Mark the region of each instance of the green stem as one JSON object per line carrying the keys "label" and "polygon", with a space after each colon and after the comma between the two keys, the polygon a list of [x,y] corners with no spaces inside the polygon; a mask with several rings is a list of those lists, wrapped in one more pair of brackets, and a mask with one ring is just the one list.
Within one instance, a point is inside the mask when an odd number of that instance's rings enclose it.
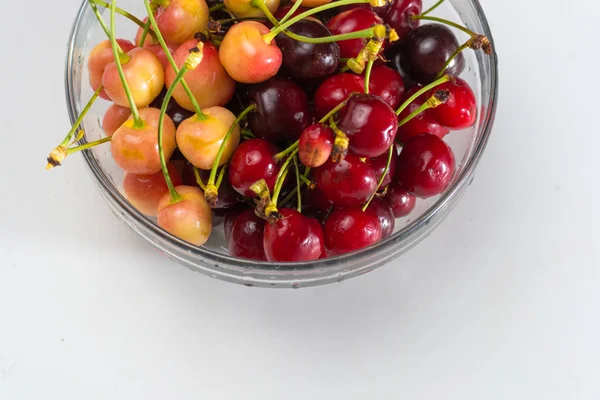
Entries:
{"label": "green stem", "polygon": [[451,21],[436,17],[421,15],[416,15],[411,17],[411,19],[416,20],[427,20],[437,22],[448,25],[462,31],[463,32],[472,37],[477,37],[478,35],[472,31],[465,27]]}
{"label": "green stem", "polygon": [[[300,183],[301,176],[299,170],[298,163],[296,157],[294,157],[293,159],[295,170],[296,180],[297,188],[296,186],[297,194],[297,210],[300,214],[302,211],[302,201],[301,196],[301,181]],[[296,2],[301,3],[301,1],[299,0]]]}
{"label": "green stem", "polygon": [[432,12],[444,2],[446,0],[439,0],[438,2],[428,9],[420,14],[422,16],[429,14]]}
{"label": "green stem", "polygon": [[446,70],[454,59],[464,50],[470,46],[471,42],[471,40],[469,40],[456,49],[454,53],[450,56],[436,77],[436,79],[438,79],[443,76]]}
{"label": "green stem", "polygon": [[215,158],[207,186],[208,187],[215,186],[215,183],[217,175],[217,171],[228,140],[231,135],[236,128],[247,115],[251,112],[255,111],[257,107],[254,103],[245,109],[236,119],[231,126],[224,138],[216,158]]}
{"label": "green stem", "polygon": [[302,1],[301,0],[297,0],[293,5],[288,12],[279,22],[279,24],[283,24],[291,18],[294,13],[298,10],[302,3]]}
{"label": "green stem", "polygon": [[97,7],[97,5],[93,0],[89,0],[89,4],[93,11],[100,25],[104,31],[107,37],[110,38],[111,34],[109,29],[105,22],[104,21]]}
{"label": "green stem", "polygon": [[203,182],[201,176],[200,176],[198,168],[194,166],[193,169],[196,181],[199,187],[204,191],[206,190],[206,186]]}
{"label": "green stem", "polygon": [[225,7],[224,3],[220,3],[222,4],[218,4],[210,8],[209,9],[209,13],[211,14],[215,11],[217,11],[223,9]]}
{"label": "green stem", "polygon": [[219,189],[224,179],[225,173],[227,171],[227,167],[225,166],[222,167],[215,185],[217,189]]}
{"label": "green stem", "polygon": [[374,27],[368,28],[363,30],[337,35],[312,38],[300,35],[287,31],[282,32],[294,40],[306,43],[317,44],[336,42],[345,40],[356,39],[369,38],[377,36],[376,29],[377,25]]}
{"label": "green stem", "polygon": [[269,43],[280,33],[287,29],[294,24],[310,16],[326,10],[347,5],[369,3],[371,0],[340,0],[317,7],[308,10],[290,19],[286,22],[281,24],[279,27],[275,27],[271,32],[264,37],[265,41]]}
{"label": "green stem", "polygon": [[164,120],[166,115],[166,111],[174,91],[177,85],[183,78],[188,69],[186,64],[184,64],[166,93],[165,97],[162,104],[158,124],[158,143],[159,153],[162,171],[171,196],[171,202],[175,203],[181,200],[181,197],[176,190],[173,184],[168,170],[165,156],[163,148],[163,142]]}
{"label": "green stem", "polygon": [[[154,17],[152,8],[148,0],[143,0],[147,11],[148,16],[148,20],[151,24],[153,30],[156,35],[156,39],[160,44],[171,66],[177,75],[180,71],[167,45]],[[196,113],[197,117],[201,120],[208,118],[202,111],[197,101],[186,82],[182,79],[181,84],[190,100]]]}
{"label": "green stem", "polygon": [[[127,18],[140,27],[143,28],[145,27],[145,23],[135,16],[127,11],[117,7],[115,11],[119,14]],[[92,1],[97,5],[98,5],[107,9],[110,8],[110,4],[104,1],[100,0],[89,0]],[[153,32],[149,32],[150,36],[154,39],[156,39]]]}
{"label": "green stem", "polygon": [[423,94],[436,87],[450,80],[450,76],[446,75],[441,78],[426,86],[417,92],[403,103],[396,112],[396,115],[400,115],[407,107],[419,97]]}
{"label": "green stem", "polygon": [[151,24],[149,20],[148,23],[147,21],[144,28],[138,44],[137,45],[138,47],[143,48],[150,30],[150,28]]}
{"label": "green stem", "polygon": [[[295,195],[296,196],[300,191],[296,188],[281,202],[281,204],[285,205],[289,203]],[[306,168],[305,172],[303,175],[304,178],[307,178],[311,171],[311,168]],[[301,186],[305,183],[301,182]]]}
{"label": "green stem", "polygon": [[277,27],[281,24],[280,23],[271,12],[270,10],[262,0],[251,0],[250,5],[258,9],[265,14],[266,18],[276,27]]}
{"label": "green stem", "polygon": [[294,143],[289,147],[283,151],[279,153],[274,156],[275,161],[278,162],[280,161],[291,153],[298,149],[299,145],[299,141],[297,141]]}
{"label": "green stem", "polygon": [[74,153],[92,148],[104,143],[111,141],[112,137],[106,137],[96,141],[88,143],[68,149],[68,153],[69,155]]}
{"label": "green stem", "polygon": [[133,128],[138,128],[143,127],[144,123],[141,121],[140,116],[129,86],[126,79],[119,55],[115,32],[115,20],[116,0],[112,0],[110,7],[110,33],[111,31],[110,39],[115,60],[116,67],[125,92],[131,109],[134,120]]}
{"label": "green stem", "polygon": [[100,86],[94,93],[80,114],[78,118],[75,122],[71,129],[66,136],[60,146],[65,147],[69,144],[73,136],[83,121],[83,120],[99,96],[104,87],[101,84]]}
{"label": "green stem", "polygon": [[352,96],[356,94],[356,92],[353,92],[343,101],[334,108],[319,121],[319,123],[324,123],[326,122],[341,110],[345,107],[348,101]]}
{"label": "green stem", "polygon": [[368,94],[369,94],[369,90],[371,73],[374,62],[375,61],[370,59],[367,64],[365,74],[365,93]]}
{"label": "green stem", "polygon": [[378,182],[378,184],[377,188],[364,206],[363,205],[362,211],[365,212],[376,195],[379,191],[388,173],[393,157],[393,153],[395,150],[395,146],[393,143],[389,150],[388,154],[388,158],[386,166]]}
{"label": "green stem", "polygon": [[277,178],[271,202],[276,208],[278,201],[278,199],[282,189],[283,185],[288,173],[289,167],[291,163],[295,157],[299,149],[297,149],[292,152],[286,161],[281,168]]}
{"label": "green stem", "polygon": [[417,116],[421,113],[428,109],[437,107],[441,102],[434,100],[428,99],[428,101],[424,102],[422,105],[409,115],[401,121],[399,122],[398,126],[400,127],[404,125]]}

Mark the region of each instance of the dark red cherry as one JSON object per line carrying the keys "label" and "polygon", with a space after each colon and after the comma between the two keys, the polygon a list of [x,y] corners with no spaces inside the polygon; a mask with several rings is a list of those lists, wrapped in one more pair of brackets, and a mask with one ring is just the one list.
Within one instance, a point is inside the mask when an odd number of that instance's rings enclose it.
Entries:
{"label": "dark red cherry", "polygon": [[311,116],[307,96],[303,89],[296,83],[289,79],[277,76],[264,82],[252,85],[248,89],[248,94],[251,102],[257,105],[257,110],[249,115],[248,120],[251,131],[258,137],[276,142],[297,140],[302,132],[311,122]]}
{"label": "dark red cherry", "polygon": [[340,115],[340,120],[337,126],[350,138],[349,150],[354,154],[360,157],[376,157],[386,152],[394,142],[398,127],[398,119],[393,109],[380,97],[363,93],[352,97]]}
{"label": "dark red cherry", "polygon": [[[378,182],[386,169],[389,153],[387,152],[379,156],[374,158],[368,159],[367,163],[372,167],[375,172]],[[396,166],[398,157],[398,153],[395,148],[392,154],[392,159],[389,168],[381,186],[383,188],[387,186],[392,182],[395,177],[396,173]]]}
{"label": "dark red cherry", "polygon": [[382,229],[382,239],[388,238],[393,234],[395,227],[395,217],[391,207],[386,201],[376,196],[371,202],[369,206],[365,212],[370,214],[378,218],[380,225]]}
{"label": "dark red cherry", "polygon": [[372,7],[369,3],[365,3],[353,4],[345,6],[340,7],[341,11],[346,11],[358,8],[366,9],[375,12],[380,18],[384,19],[391,8],[393,4],[392,2],[388,3],[386,2],[384,6],[380,7]]}
{"label": "dark red cherry", "polygon": [[272,191],[275,185],[280,166],[275,162],[274,157],[279,150],[274,145],[265,139],[251,139],[240,144],[231,158],[229,169],[229,180],[231,184],[236,191],[244,196],[251,197],[256,197],[256,194],[250,190],[250,186],[262,179],[266,181],[269,188]]}
{"label": "dark red cherry", "polygon": [[[396,140],[401,143],[405,143],[413,137],[423,133],[428,133],[442,138],[448,134],[449,130],[439,124],[432,113],[432,109],[429,109],[422,112],[405,124],[399,127],[398,132],[396,136]],[[403,120],[419,108],[427,99],[426,95],[422,95],[416,100],[400,114],[399,121]],[[407,100],[422,87],[415,87],[407,92],[403,101]]]}
{"label": "dark red cherry", "polygon": [[352,154],[348,154],[345,159],[337,163],[332,162],[330,159],[321,167],[314,170],[314,181],[318,189],[326,200],[339,207],[357,207],[370,198],[377,188],[377,178],[373,169],[358,157]]}
{"label": "dark red cherry", "polygon": [[229,243],[233,226],[236,221],[238,216],[249,208],[243,203],[238,203],[237,205],[226,210],[223,221],[224,227],[224,235],[227,242]]}
{"label": "dark red cherry", "polygon": [[422,134],[412,138],[406,142],[399,156],[397,166],[396,181],[409,192],[418,197],[425,198],[436,196],[441,193],[446,189],[453,177],[455,169],[455,160],[454,155],[450,147],[441,139],[436,136],[429,134]]}
{"label": "dark red cherry", "polygon": [[390,68],[383,65],[375,65],[372,69],[369,85],[370,94],[372,94],[380,97],[394,109],[398,108],[404,95],[405,89],[404,81],[398,72]]}
{"label": "dark red cherry", "polygon": [[396,182],[393,182],[388,188],[385,199],[392,209],[393,213],[396,218],[401,218],[407,216],[414,210],[416,203],[416,197],[402,188],[403,187]]}
{"label": "dark red cherry", "polygon": [[305,191],[302,200],[302,206],[308,209],[313,209],[321,212],[328,213],[332,209],[333,203],[326,199],[322,191],[317,187]]}
{"label": "dark red cherry", "polygon": [[318,118],[321,119],[341,103],[348,98],[351,93],[355,92],[360,93],[364,92],[365,82],[362,76],[350,73],[340,73],[329,77],[320,85],[315,94],[314,98],[315,110]]}
{"label": "dark red cherry", "polygon": [[301,162],[304,166],[312,168],[317,168],[323,165],[330,157],[332,153],[334,142],[334,133],[331,128],[323,124],[313,124],[305,129],[302,133],[299,140],[299,150],[298,154]]}
{"label": "dark red cherry", "polygon": [[382,228],[379,219],[371,213],[364,212],[358,208],[344,208],[334,210],[327,219],[324,229],[325,233],[325,244],[328,255],[333,256],[340,255],[360,250],[376,243],[382,239]]}
{"label": "dark red cherry", "polygon": [[263,245],[265,225],[265,221],[257,216],[253,209],[247,209],[240,214],[236,219],[231,229],[229,240],[229,251],[231,256],[260,261],[267,261]]}
{"label": "dark red cherry", "polygon": [[[195,112],[187,110],[182,107],[172,97],[168,104],[166,112],[167,115],[170,116],[174,123],[176,128],[185,120],[195,115]],[[159,95],[149,106],[154,108],[161,109],[167,91],[163,90]]]}
{"label": "dark red cherry", "polygon": [[323,231],[320,223],[316,220],[305,216],[293,209],[284,208],[279,210],[282,217],[275,222],[266,224],[264,230],[264,249],[268,260],[272,262],[297,262],[318,260],[322,255],[324,248],[324,242]]}
{"label": "dark red cherry", "polygon": [[386,16],[382,17],[387,24],[392,28],[395,29],[398,36],[402,38],[412,30],[419,26],[419,20],[414,20],[410,17],[420,14],[422,9],[422,0],[394,0]]}
{"label": "dark red cherry", "polygon": [[[340,13],[329,20],[327,26],[333,35],[349,33],[367,29],[377,24],[383,24],[383,20],[374,12],[370,10],[362,8],[355,8]],[[339,41],[340,53],[342,58],[352,58],[356,57],[365,45],[367,39],[352,39],[348,40]]]}
{"label": "dark red cherry", "polygon": [[[274,14],[277,20],[281,20],[282,18],[286,16],[290,9],[292,8],[293,4],[286,4],[288,5],[280,6],[278,9]],[[290,19],[299,15],[304,12],[308,10],[309,9],[301,6],[291,15]]]}
{"label": "dark red cherry", "polygon": [[458,130],[469,128],[475,124],[477,116],[477,104],[475,95],[468,84],[463,80],[459,78],[454,79],[439,86],[434,90],[447,90],[451,93],[446,102],[431,110],[435,118],[441,125],[451,129]]}
{"label": "dark red cherry", "polygon": [[[317,44],[302,42],[293,39],[284,33],[280,33],[276,38],[276,42],[282,53],[283,57],[282,68],[280,71],[284,74],[301,81],[325,77],[334,73],[337,69],[339,64],[340,52],[337,42]],[[320,22],[313,20],[303,20],[296,23],[289,28],[290,32],[303,36],[311,38],[318,38],[331,36],[331,32]]]}
{"label": "dark red cherry", "polygon": [[[444,25],[438,24],[425,24],[411,31],[386,53],[393,67],[406,77],[413,81],[425,85],[433,82],[447,61],[459,46],[456,38],[452,31]],[[454,76],[460,75],[466,65],[462,53],[455,57],[444,72]]]}

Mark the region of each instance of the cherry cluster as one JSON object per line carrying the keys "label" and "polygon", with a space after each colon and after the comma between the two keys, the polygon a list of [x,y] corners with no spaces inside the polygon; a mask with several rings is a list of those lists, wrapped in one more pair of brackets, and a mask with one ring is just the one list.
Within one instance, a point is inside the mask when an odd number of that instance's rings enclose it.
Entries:
{"label": "cherry cluster", "polygon": [[[88,0],[108,38],[95,46],[88,58],[90,84],[95,93],[62,143],[48,156],[48,169],[60,165],[69,154],[109,142],[114,162],[125,171],[123,186],[128,199],[141,213],[154,218],[163,229],[193,245],[202,246],[213,232],[213,214],[224,215],[224,228],[231,256],[275,262],[311,261],[352,252],[377,243],[393,234],[396,219],[410,215],[418,199],[441,195],[451,182],[456,169],[454,153],[443,139],[451,130],[463,130],[476,124],[477,102],[471,87],[459,77],[465,65],[462,51],[468,48],[492,52],[488,39],[452,22],[429,16],[444,0],[422,13],[422,0],[299,0],[285,5],[276,0],[145,0],[147,15],[141,19],[116,6],[117,1]],[[107,137],[77,146],[84,133],[78,127],[98,97],[112,102],[101,123]],[[140,26],[134,42],[116,37],[116,14],[121,14]],[[469,38],[462,46],[450,27],[465,32]],[[110,9],[110,24],[103,20],[99,7]]]}

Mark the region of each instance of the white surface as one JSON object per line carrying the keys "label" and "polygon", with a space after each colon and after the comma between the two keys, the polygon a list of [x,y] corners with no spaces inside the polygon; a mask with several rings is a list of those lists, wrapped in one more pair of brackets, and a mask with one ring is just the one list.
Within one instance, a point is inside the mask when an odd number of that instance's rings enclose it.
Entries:
{"label": "white surface", "polygon": [[216,281],[166,262],[112,216],[91,184],[80,157],[74,156],[60,171],[44,172],[44,157],[69,127],[63,97],[63,62],[66,40],[79,0],[56,2],[12,2],[5,7],[0,31],[4,40],[0,68],[2,151],[0,214],[0,400],[89,399],[340,399],[549,400],[600,399],[600,257],[598,252],[600,216],[598,106],[596,20],[600,12],[599,2],[587,0],[570,9],[564,1],[484,1],[501,60],[501,99],[495,131],[474,183],[455,211],[431,237],[394,264],[342,284],[298,291],[281,291],[250,289]]}

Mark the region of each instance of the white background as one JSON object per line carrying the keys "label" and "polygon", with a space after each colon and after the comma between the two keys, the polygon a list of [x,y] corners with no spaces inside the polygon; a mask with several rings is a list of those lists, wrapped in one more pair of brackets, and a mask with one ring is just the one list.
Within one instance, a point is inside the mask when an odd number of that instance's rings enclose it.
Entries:
{"label": "white background", "polygon": [[501,83],[500,105],[494,133],[473,185],[455,211],[427,240],[398,261],[365,276],[338,285],[295,291],[250,289],[213,280],[164,261],[111,214],[92,185],[80,156],[74,156],[62,169],[44,172],[44,157],[69,128],[63,93],[63,66],[66,42],[80,0],[9,2],[3,6],[0,76],[0,189],[0,400],[95,399],[409,399],[413,400],[600,399],[600,256],[598,252],[600,216],[598,98],[598,22],[600,3],[591,0],[576,2],[541,0],[485,0],[483,4],[493,30],[500,59]]}

